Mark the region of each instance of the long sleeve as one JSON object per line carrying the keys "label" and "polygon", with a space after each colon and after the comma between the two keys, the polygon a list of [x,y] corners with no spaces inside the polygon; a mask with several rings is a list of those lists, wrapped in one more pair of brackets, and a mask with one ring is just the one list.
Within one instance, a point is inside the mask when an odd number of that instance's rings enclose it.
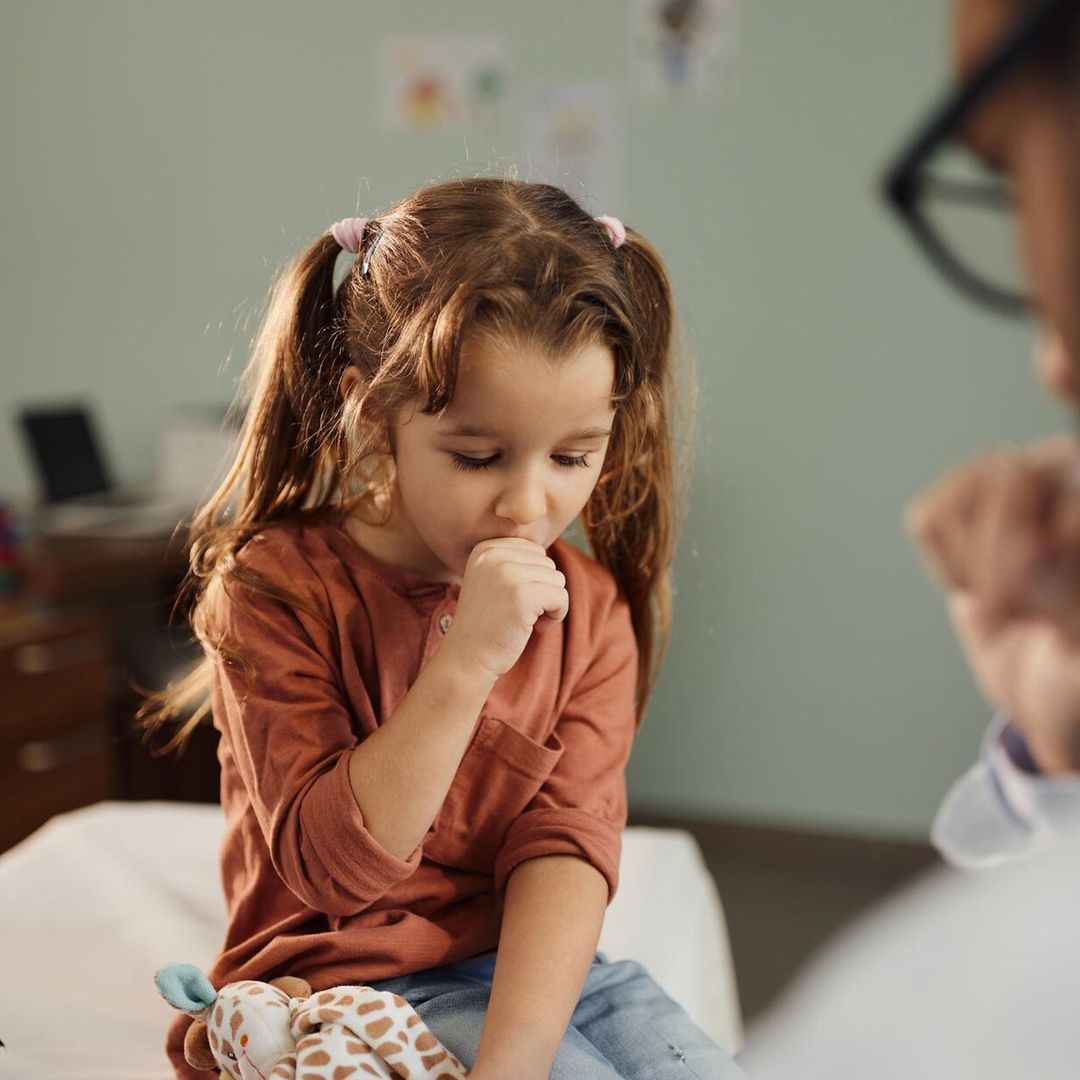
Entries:
{"label": "long sleeve", "polygon": [[960,868],[973,869],[1007,862],[1042,849],[1064,833],[1080,827],[1080,776],[1051,776],[1041,772],[1031,758],[1021,734],[1005,715],[997,714],[984,737],[979,761],[953,785],[939,809],[932,827],[931,840],[945,859]]}
{"label": "long sleeve", "polygon": [[628,605],[611,583],[610,597],[598,621],[592,659],[575,686],[556,724],[555,733],[565,750],[538,792],[510,826],[494,864],[495,893],[502,903],[509,874],[523,861],[546,854],[573,854],[591,863],[607,880],[610,903],[617,889],[622,834],[627,818],[625,770],[635,735],[635,700],[638,654]]}
{"label": "long sleeve", "polygon": [[[247,664],[215,660],[215,720],[229,746],[268,847],[274,869],[291,891],[310,907],[334,917],[362,911],[415,870],[421,860],[420,846],[404,861],[382,847],[367,830],[351,789],[348,771],[350,753],[359,741],[355,715],[344,698],[335,659],[341,651],[332,624],[286,602],[234,585],[224,607],[222,624],[231,648],[239,650]],[[303,568],[286,562],[253,567],[276,587],[303,593]],[[311,589],[305,598],[317,610],[318,595]]]}

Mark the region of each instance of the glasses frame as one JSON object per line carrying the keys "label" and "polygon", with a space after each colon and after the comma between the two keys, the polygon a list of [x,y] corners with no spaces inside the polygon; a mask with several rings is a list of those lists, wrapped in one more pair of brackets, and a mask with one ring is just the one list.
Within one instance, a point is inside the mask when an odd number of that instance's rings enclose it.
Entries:
{"label": "glasses frame", "polygon": [[1074,0],[1040,0],[962,84],[952,89],[932,111],[886,169],[882,185],[885,197],[921,249],[944,276],[971,299],[1002,314],[1016,317],[1031,313],[1031,298],[990,284],[958,258],[922,210],[920,200],[927,192],[1005,209],[1012,205],[1007,185],[982,184],[934,176],[926,167],[933,155],[953,140],[965,121],[998,85],[1013,73],[1041,39],[1049,24]]}

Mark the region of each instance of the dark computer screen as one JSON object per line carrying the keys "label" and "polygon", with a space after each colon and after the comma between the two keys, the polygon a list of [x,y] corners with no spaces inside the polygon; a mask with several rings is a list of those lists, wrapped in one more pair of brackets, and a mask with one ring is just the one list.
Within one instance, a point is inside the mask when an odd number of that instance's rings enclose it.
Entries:
{"label": "dark computer screen", "polygon": [[61,409],[24,409],[20,414],[19,419],[45,500],[51,503],[82,496],[109,492],[111,486],[87,410],[78,406]]}

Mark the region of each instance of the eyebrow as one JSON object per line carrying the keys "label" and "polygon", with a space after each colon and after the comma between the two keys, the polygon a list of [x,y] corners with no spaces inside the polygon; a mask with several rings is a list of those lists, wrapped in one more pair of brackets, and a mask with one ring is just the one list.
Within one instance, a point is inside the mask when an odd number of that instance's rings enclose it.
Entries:
{"label": "eyebrow", "polygon": [[[502,438],[502,434],[489,427],[480,425],[460,424],[442,433],[448,437],[485,437]],[[559,441],[573,441],[609,437],[612,429],[601,426],[585,429],[569,434]]]}

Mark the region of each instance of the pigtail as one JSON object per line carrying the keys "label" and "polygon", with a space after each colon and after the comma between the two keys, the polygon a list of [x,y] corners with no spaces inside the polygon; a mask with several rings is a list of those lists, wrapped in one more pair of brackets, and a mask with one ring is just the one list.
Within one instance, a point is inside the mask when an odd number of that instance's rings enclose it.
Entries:
{"label": "pigtail", "polygon": [[215,627],[215,614],[228,584],[236,583],[311,610],[301,599],[283,593],[236,566],[236,553],[253,536],[270,523],[324,507],[341,494],[342,471],[333,465],[342,456],[336,416],[340,415],[339,378],[345,364],[333,283],[334,267],[340,248],[333,236],[327,233],[310,245],[276,281],[242,381],[252,387],[235,459],[219,488],[196,514],[189,530],[190,566],[175,607],[189,609],[191,628],[207,654],[185,678],[157,692],[147,692],[135,719],[147,738],[168,721],[187,717],[160,753],[180,747],[210,711],[209,692],[214,653],[243,664],[243,657],[229,647]]}
{"label": "pigtail", "polygon": [[672,436],[672,410],[676,405],[673,364],[673,304],[670,284],[662,262],[650,243],[628,228],[626,241],[616,252],[629,296],[629,322],[631,329],[626,347],[635,360],[628,366],[639,373],[640,383],[617,411],[616,426],[600,480],[581,518],[596,560],[610,570],[628,602],[639,650],[637,720],[640,725],[669,643],[672,618],[673,592],[670,575],[688,462],[676,459]]}

